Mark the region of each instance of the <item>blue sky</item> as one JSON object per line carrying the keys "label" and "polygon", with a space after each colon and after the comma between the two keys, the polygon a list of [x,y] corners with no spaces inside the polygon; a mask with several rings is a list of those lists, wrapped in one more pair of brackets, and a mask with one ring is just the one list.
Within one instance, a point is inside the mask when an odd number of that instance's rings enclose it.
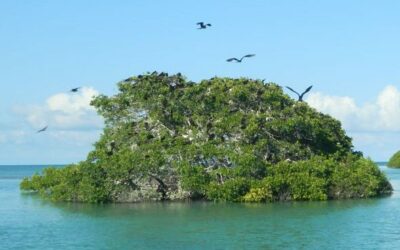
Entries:
{"label": "blue sky", "polygon": [[[400,76],[399,72],[400,64],[400,1],[199,1],[30,1],[2,0],[0,4],[0,82],[2,89],[0,96],[0,164],[34,164],[69,163],[84,159],[101,132],[101,121],[93,115],[94,111],[84,106],[88,93],[102,93],[110,95],[116,93],[115,83],[129,76],[155,70],[173,73],[181,72],[194,81],[215,76],[245,77],[260,78],[301,89],[313,84],[313,94],[310,98],[310,104],[320,110],[337,116],[354,139],[355,147],[376,160],[385,160],[400,147],[400,125],[385,122],[373,124],[375,120],[391,117],[396,121],[400,119],[396,108],[400,108]],[[247,54],[254,53],[258,55],[241,64],[230,64],[225,62],[226,58]],[[87,86],[85,92],[72,96],[66,92],[74,86]],[[213,26],[207,30],[197,30],[195,24],[199,21],[211,22]],[[49,122],[49,133],[35,134],[36,129]],[[359,111],[365,115],[354,119],[354,114]],[[69,126],[60,124],[67,119],[71,122]],[[373,126],[360,126],[360,122]]]}

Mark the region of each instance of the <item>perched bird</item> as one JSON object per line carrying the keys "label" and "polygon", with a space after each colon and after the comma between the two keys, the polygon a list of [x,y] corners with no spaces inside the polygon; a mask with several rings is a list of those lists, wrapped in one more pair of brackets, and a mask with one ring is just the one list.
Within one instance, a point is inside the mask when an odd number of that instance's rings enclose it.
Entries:
{"label": "perched bird", "polygon": [[43,132],[47,130],[48,126],[47,125],[41,129],[36,132],[39,133]]}
{"label": "perched bird", "polygon": [[248,58],[253,57],[256,55],[254,54],[248,54],[244,56],[239,59],[235,58],[230,58],[225,61],[229,62],[236,61],[237,63],[241,63],[244,58]]}
{"label": "perched bird", "polygon": [[312,85],[308,87],[304,92],[300,94],[291,88],[287,86],[285,87],[287,88],[291,91],[298,95],[298,101],[302,102],[303,100],[303,96],[310,91],[313,86]]}
{"label": "perched bird", "polygon": [[73,93],[78,92],[78,90],[82,87],[76,87],[78,88],[74,88],[69,91],[71,92],[75,92]]}
{"label": "perched bird", "polygon": [[204,22],[199,22],[196,24],[200,26],[199,27],[198,29],[205,29],[208,27],[206,26],[211,27],[211,24],[209,23],[205,24]]}
{"label": "perched bird", "polygon": [[178,83],[175,81],[171,81],[169,84],[170,88],[173,89],[177,87]]}

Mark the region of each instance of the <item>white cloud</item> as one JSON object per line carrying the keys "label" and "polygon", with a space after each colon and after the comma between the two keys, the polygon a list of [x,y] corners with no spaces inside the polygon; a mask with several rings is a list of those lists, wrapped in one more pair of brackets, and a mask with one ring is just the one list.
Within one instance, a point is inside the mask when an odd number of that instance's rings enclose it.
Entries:
{"label": "white cloud", "polygon": [[83,87],[76,93],[60,93],[49,97],[44,104],[38,105],[31,105],[19,106],[14,109],[17,113],[22,114],[31,126],[36,129],[40,128],[48,124],[49,129],[60,130],[67,130],[98,129],[102,127],[103,123],[102,119],[97,114],[94,108],[90,104],[93,97],[99,94],[96,90],[90,87]]}
{"label": "white cloud", "polygon": [[353,142],[356,147],[356,149],[362,151],[365,155],[370,157],[374,160],[379,161],[386,161],[396,152],[400,149],[399,140],[400,142],[400,133],[396,132],[350,132],[349,135],[353,138]]}
{"label": "white cloud", "polygon": [[321,93],[311,93],[306,100],[309,105],[317,109],[318,111],[329,114],[341,121],[346,130],[359,132],[364,131],[395,132],[400,132],[400,91],[394,86],[389,85],[382,90],[374,102],[358,105],[353,98],[344,96],[335,96],[325,95]]}
{"label": "white cloud", "polygon": [[357,150],[361,150],[368,156],[375,160],[388,160],[391,155],[400,149],[400,144],[398,143],[400,139],[400,92],[395,86],[389,85],[384,88],[378,95],[376,99],[372,102],[361,104],[357,104],[353,98],[344,96],[332,96],[319,93],[310,93],[306,101],[311,106],[324,113],[329,114],[342,122],[343,126],[351,137],[353,137],[353,142]]}
{"label": "white cloud", "polygon": [[84,87],[77,93],[70,94],[62,93],[51,96],[46,102],[49,110],[54,111],[60,111],[69,114],[73,114],[77,112],[88,111],[94,111],[94,107],[90,106],[90,102],[95,95],[96,97],[99,93],[93,88]]}
{"label": "white cloud", "polygon": [[[93,143],[97,141],[102,131],[104,123],[102,119],[90,104],[93,97],[99,94],[94,88],[88,87],[83,87],[76,93],[58,93],[50,96],[41,103],[20,105],[15,107],[10,112],[0,112],[1,121],[0,126],[0,161],[4,164],[23,164],[64,163],[73,162],[85,159],[86,153],[93,149]],[[46,125],[48,125],[48,130],[43,133],[36,133],[36,131]]]}
{"label": "white cloud", "polygon": [[381,93],[378,98],[377,103],[379,110],[379,115],[380,121],[384,127],[393,130],[400,131],[400,92],[396,87],[392,86],[387,86]]}

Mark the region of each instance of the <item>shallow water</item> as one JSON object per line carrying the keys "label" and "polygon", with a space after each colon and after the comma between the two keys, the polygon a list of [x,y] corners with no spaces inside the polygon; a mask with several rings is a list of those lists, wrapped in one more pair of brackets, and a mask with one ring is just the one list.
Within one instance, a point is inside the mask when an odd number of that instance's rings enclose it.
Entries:
{"label": "shallow water", "polygon": [[215,249],[400,249],[400,170],[391,169],[381,166],[382,170],[387,174],[395,190],[390,197],[375,199],[319,202],[308,202],[261,204],[220,204],[199,202],[189,203],[158,203],[101,205],[53,203],[46,202],[35,196],[20,193],[18,185],[23,176],[28,176],[41,169],[36,166],[0,166],[0,249]]}

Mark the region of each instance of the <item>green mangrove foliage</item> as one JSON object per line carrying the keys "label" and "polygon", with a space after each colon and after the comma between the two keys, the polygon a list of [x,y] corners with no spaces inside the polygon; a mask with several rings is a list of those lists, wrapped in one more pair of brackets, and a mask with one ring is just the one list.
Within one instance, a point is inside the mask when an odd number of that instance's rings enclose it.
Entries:
{"label": "green mangrove foliage", "polygon": [[387,166],[395,168],[400,168],[400,151],[399,151],[395,153],[390,159],[387,165]]}
{"label": "green mangrove foliage", "polygon": [[361,153],[353,151],[351,140],[341,127],[340,122],[309,107],[306,103],[294,101],[278,85],[250,79],[213,78],[196,83],[188,81],[180,74],[169,76],[165,73],[154,72],[124,80],[118,84],[120,93],[110,97],[102,95],[95,98],[91,103],[105,119],[105,128],[93,151],[89,153],[85,161],[59,169],[50,168],[39,174],[23,179],[20,189],[38,192],[43,196],[53,200],[92,202],[131,202],[147,200],[167,200],[200,199],[222,201],[257,202],[292,200],[317,200],[370,197],[390,193],[392,189],[386,178],[372,162],[362,157]]}

